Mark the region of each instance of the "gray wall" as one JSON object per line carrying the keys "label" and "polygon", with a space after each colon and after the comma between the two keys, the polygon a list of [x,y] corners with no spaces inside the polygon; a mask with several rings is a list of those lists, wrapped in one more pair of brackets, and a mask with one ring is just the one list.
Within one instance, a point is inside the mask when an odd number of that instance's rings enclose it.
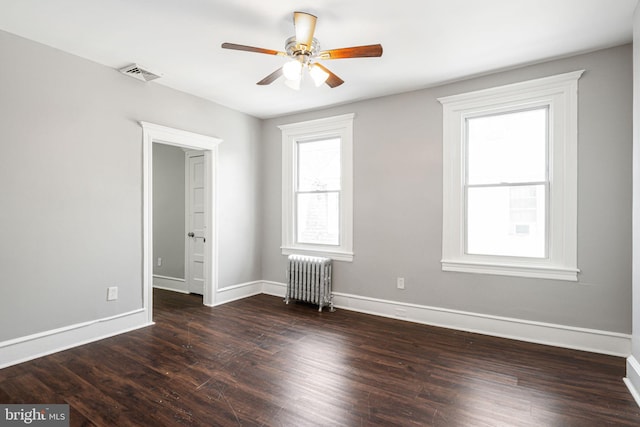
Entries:
{"label": "gray wall", "polygon": [[[178,147],[155,143],[153,149],[153,273],[159,275],[175,278],[184,279],[185,243],[185,151]],[[162,258],[162,265],[158,266],[157,259]]]}
{"label": "gray wall", "polygon": [[[634,16],[634,40],[633,51],[634,70],[633,74],[634,86],[633,95],[634,99],[633,122],[633,252],[633,314],[632,356],[638,361],[640,361],[640,3],[636,8]],[[640,390],[640,382],[635,384],[636,390]],[[629,377],[635,381],[638,377]]]}
{"label": "gray wall", "polygon": [[[337,262],[334,268],[334,290],[338,292],[444,308],[624,333],[631,333],[631,232],[632,48],[628,45],[485,76],[443,86],[341,106],[324,110],[267,120],[263,124],[264,163],[262,191],[264,198],[263,279],[282,282],[285,260],[280,251],[281,134],[277,125],[354,112],[354,259],[353,263]],[[529,279],[441,271],[442,185],[442,107],[435,98],[572,71],[586,69],[579,83],[578,265],[581,270],[578,282]],[[397,290],[395,280],[399,275],[406,279],[406,290]]]}
{"label": "gray wall", "polygon": [[[142,307],[142,137],[141,120],[221,138],[218,173],[219,271],[220,287],[261,279],[261,258],[255,248],[261,247],[259,224],[260,120],[154,83],[143,83],[103,66],[0,31],[2,62],[0,69],[0,196],[0,269],[2,276],[0,293],[0,341],[126,312]],[[119,300],[106,302],[107,286],[119,286]]]}
{"label": "gray wall", "polygon": [[[631,332],[631,46],[624,46],[477,78],[453,84],[331,108],[326,110],[263,121],[154,83],[144,84],[103,66],[0,31],[0,134],[3,151],[0,157],[0,270],[4,274],[0,294],[0,325],[0,341],[126,312],[141,307],[142,141],[141,120],[222,138],[219,151],[217,207],[220,288],[261,279],[283,282],[286,258],[280,254],[281,188],[281,140],[276,125],[351,112],[357,113],[354,124],[354,263],[335,263],[335,291],[391,300],[625,333]],[[442,207],[442,108],[435,98],[584,68],[579,97],[579,149],[578,262],[582,272],[578,283],[441,272],[440,268]],[[106,287],[119,286],[119,301],[106,302]],[[406,291],[395,289],[395,277],[406,277]]]}

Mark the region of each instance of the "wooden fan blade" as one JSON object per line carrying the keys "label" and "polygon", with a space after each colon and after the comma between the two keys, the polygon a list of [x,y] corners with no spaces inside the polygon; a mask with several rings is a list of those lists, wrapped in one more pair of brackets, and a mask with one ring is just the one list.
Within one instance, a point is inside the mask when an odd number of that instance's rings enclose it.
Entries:
{"label": "wooden fan blade", "polygon": [[303,12],[294,12],[294,22],[296,42],[298,44],[302,44],[310,48],[312,44],[316,23],[317,17],[313,15]]}
{"label": "wooden fan blade", "polygon": [[275,81],[277,79],[283,74],[283,71],[282,66],[275,71],[257,83],[257,85],[268,85]]}
{"label": "wooden fan blade", "polygon": [[319,68],[329,74],[329,76],[326,81],[325,83],[332,88],[339,86],[345,82],[339,77],[332,72],[321,64],[316,62],[314,66]]}
{"label": "wooden fan blade", "polygon": [[370,57],[378,57],[382,56],[383,50],[382,46],[378,43],[373,45],[359,46],[321,51],[318,56],[324,59],[340,59],[347,58]]}
{"label": "wooden fan blade", "polygon": [[244,51],[259,53],[271,55],[286,56],[286,53],[284,52],[273,50],[238,44],[230,43],[224,42],[226,43],[222,43],[221,48],[228,49]]}

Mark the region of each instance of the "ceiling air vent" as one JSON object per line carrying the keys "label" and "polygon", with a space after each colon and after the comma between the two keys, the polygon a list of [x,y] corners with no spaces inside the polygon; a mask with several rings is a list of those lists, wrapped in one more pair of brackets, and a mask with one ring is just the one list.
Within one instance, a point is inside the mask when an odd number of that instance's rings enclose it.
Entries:
{"label": "ceiling air vent", "polygon": [[147,82],[161,77],[161,74],[152,72],[138,64],[133,63],[118,70],[124,74],[130,76],[139,80]]}

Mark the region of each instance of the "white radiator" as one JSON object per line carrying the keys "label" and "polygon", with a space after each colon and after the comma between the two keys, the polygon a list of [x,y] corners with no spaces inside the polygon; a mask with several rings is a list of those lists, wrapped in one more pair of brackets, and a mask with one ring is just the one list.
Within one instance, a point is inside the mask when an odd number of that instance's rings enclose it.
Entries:
{"label": "white radiator", "polygon": [[290,299],[298,300],[319,305],[319,312],[325,306],[330,306],[330,311],[334,311],[331,282],[332,266],[332,261],[330,258],[295,255],[289,255],[288,259],[287,280],[287,289],[285,301],[288,305]]}

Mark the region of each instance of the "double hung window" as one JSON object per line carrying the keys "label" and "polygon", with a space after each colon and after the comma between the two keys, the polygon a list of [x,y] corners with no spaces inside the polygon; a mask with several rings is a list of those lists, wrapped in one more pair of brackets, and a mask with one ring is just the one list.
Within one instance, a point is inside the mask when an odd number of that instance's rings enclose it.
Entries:
{"label": "double hung window", "polygon": [[341,139],[337,137],[331,137],[318,140],[296,142],[297,164],[297,174],[294,188],[296,242],[302,244],[338,246],[340,242],[340,204],[341,182],[340,151]]}
{"label": "double hung window", "polygon": [[496,115],[472,117],[466,120],[466,146],[467,156],[465,192],[466,202],[466,250],[467,254],[545,258],[547,254],[547,228],[548,208],[547,197],[549,186],[547,162],[548,120],[548,105],[527,110],[508,112]]}
{"label": "double hung window", "polygon": [[438,99],[443,105],[443,270],[577,281],[577,82],[583,71],[570,73]]}
{"label": "double hung window", "polygon": [[298,253],[327,256],[339,260],[351,261],[353,257],[352,246],[352,127],[353,115],[346,115],[280,126],[282,133],[283,174],[282,179],[283,186],[282,247],[283,254]]}

